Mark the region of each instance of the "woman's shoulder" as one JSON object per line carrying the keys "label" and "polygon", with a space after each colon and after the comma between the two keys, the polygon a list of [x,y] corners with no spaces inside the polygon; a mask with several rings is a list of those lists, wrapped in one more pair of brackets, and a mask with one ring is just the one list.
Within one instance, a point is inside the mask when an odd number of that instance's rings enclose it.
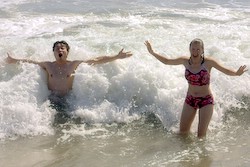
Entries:
{"label": "woman's shoulder", "polygon": [[185,60],[189,60],[190,58],[190,56],[181,56],[178,58]]}
{"label": "woman's shoulder", "polygon": [[216,62],[216,61],[213,57],[209,56],[206,56],[205,58],[205,62],[208,64],[212,64]]}
{"label": "woman's shoulder", "polygon": [[183,60],[183,64],[187,69],[190,64],[190,56],[183,56],[179,57]]}
{"label": "woman's shoulder", "polygon": [[211,69],[213,66],[214,68],[214,66],[217,62],[216,61],[213,57],[209,56],[206,56],[205,58],[204,65],[209,69]]}
{"label": "woman's shoulder", "polygon": [[176,59],[178,59],[182,61],[183,63],[184,64],[188,62],[190,58],[191,57],[185,56],[181,56]]}

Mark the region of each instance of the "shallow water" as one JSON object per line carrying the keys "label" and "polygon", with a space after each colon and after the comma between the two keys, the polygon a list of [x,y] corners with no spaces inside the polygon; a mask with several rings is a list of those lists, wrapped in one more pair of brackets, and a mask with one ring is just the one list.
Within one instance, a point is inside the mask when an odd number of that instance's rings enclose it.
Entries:
{"label": "shallow water", "polygon": [[[188,137],[184,138],[177,135],[180,115],[187,87],[184,77],[184,68],[180,66],[165,66],[148,54],[144,44],[144,40],[150,40],[155,50],[160,53],[172,57],[187,55],[189,42],[196,37],[203,39],[205,46],[205,55],[214,57],[222,63],[235,69],[244,64],[250,67],[249,54],[250,48],[249,31],[250,5],[249,1],[187,1],[181,0],[163,2],[159,0],[153,1],[144,0],[128,1],[112,0],[108,1],[92,0],[94,1],[66,0],[51,1],[45,0],[13,0],[0,3],[0,21],[5,24],[0,24],[0,140],[0,166],[8,167],[13,166],[160,166],[178,167],[183,166],[225,166],[230,167],[250,165],[249,144],[250,95],[248,90],[250,83],[249,71],[239,77],[230,77],[212,69],[211,86],[215,99],[215,110],[211,121],[206,140],[200,140],[196,138],[197,125],[197,116],[192,127],[192,134]],[[71,46],[69,59],[74,60],[78,59],[82,60],[101,55],[114,55],[122,49],[133,52],[133,57],[94,67],[83,64],[78,67],[72,91],[68,98],[72,108],[68,114],[73,115],[72,121],[65,124],[55,124],[56,110],[52,107],[48,98],[50,93],[46,85],[46,77],[43,70],[33,64],[6,65],[3,61],[6,56],[6,52],[10,52],[14,57],[31,59],[39,61],[53,61],[52,44],[58,40],[66,40]]]}
{"label": "shallow water", "polygon": [[6,141],[1,144],[1,151],[4,155],[1,158],[1,162],[6,166],[35,166],[123,166],[248,166],[250,161],[249,150],[249,130],[245,129],[243,133],[239,126],[231,132],[213,132],[214,137],[208,137],[206,141],[199,140],[194,136],[183,138],[173,133],[166,131],[157,121],[148,123],[150,122],[140,120],[129,124],[117,125],[119,124],[103,125],[95,125],[90,127],[87,125],[74,125],[60,129],[56,134],[47,136],[27,137],[12,141]]}

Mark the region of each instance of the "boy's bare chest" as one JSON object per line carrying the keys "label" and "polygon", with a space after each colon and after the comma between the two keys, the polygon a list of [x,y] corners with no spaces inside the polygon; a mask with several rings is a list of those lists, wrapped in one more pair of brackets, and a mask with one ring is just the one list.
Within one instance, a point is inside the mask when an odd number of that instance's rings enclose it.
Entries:
{"label": "boy's bare chest", "polygon": [[64,65],[66,66],[55,66],[49,69],[48,71],[49,77],[50,79],[63,80],[71,78],[73,73],[74,73],[74,69],[70,66]]}

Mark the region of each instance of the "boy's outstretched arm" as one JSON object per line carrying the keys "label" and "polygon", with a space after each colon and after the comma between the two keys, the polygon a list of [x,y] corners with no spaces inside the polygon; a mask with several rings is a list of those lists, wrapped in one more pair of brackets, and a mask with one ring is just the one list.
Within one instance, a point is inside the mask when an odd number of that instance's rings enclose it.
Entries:
{"label": "boy's outstretched arm", "polygon": [[122,49],[117,55],[113,56],[104,56],[96,57],[96,58],[85,61],[82,61],[90,65],[102,64],[113,61],[118,59],[122,59],[132,56],[132,54],[129,50],[129,52],[124,52],[123,50],[125,49]]}
{"label": "boy's outstretched arm", "polygon": [[19,59],[13,58],[8,52],[7,55],[8,55],[6,59],[5,58],[6,63],[10,64],[21,63],[19,62],[29,63],[36,64],[42,67],[42,68],[46,68],[44,66],[44,62],[39,62],[27,59]]}

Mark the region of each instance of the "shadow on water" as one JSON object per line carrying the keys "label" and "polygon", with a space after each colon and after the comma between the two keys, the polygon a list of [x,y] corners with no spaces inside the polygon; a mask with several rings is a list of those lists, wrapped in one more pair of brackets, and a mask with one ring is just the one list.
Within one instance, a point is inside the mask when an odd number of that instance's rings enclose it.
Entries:
{"label": "shadow on water", "polygon": [[74,109],[72,104],[71,106],[71,103],[72,99],[68,97],[62,97],[51,94],[49,97],[50,103],[50,107],[56,111],[56,113],[54,119],[53,124],[55,127],[59,126],[63,124],[71,123],[76,124],[80,124],[81,122],[80,118],[76,118],[72,117],[72,112]]}
{"label": "shadow on water", "polygon": [[154,126],[152,127],[159,128],[163,128],[163,126],[161,120],[153,113],[148,113],[146,114],[145,115],[145,119],[144,117],[145,121],[144,119],[145,124],[150,124]]}

